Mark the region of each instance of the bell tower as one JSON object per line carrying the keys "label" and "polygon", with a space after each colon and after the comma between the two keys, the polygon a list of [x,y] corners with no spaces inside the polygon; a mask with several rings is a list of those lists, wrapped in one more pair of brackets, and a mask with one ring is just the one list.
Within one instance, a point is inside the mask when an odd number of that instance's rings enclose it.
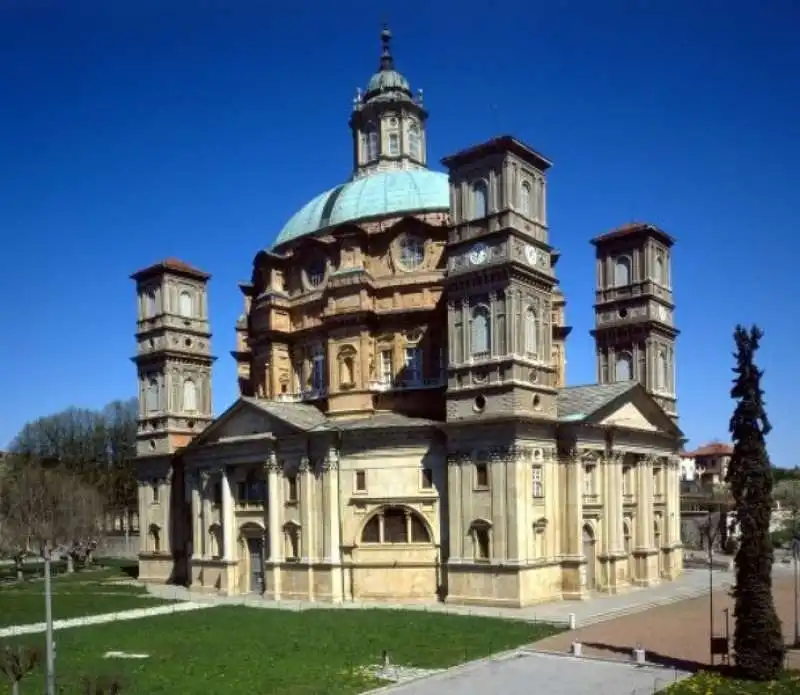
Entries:
{"label": "bell tower", "polygon": [[353,102],[353,112],[349,123],[353,136],[354,179],[377,172],[397,169],[406,170],[426,168],[427,163],[426,150],[425,122],[428,115],[423,106],[422,90],[414,97],[407,79],[395,69],[391,48],[392,35],[388,27],[384,27],[381,36],[382,49],[378,71],[370,78],[365,93],[358,89]]}
{"label": "bell tower", "polygon": [[168,454],[187,444],[212,421],[211,370],[215,358],[211,354],[207,291],[210,275],[175,259],[168,259],[135,273],[130,277],[136,282],[137,304],[136,356],[132,358],[136,365],[139,384],[139,418],[137,436],[137,456]]}
{"label": "bell tower", "polygon": [[449,356],[447,421],[456,421],[517,415],[541,418],[556,417],[556,369],[553,362],[552,312],[557,281],[553,273],[553,248],[549,245],[546,212],[546,173],[552,162],[511,136],[502,136],[443,159],[450,175],[451,225],[447,249],[448,267],[446,286],[448,309]]}
{"label": "bell tower", "polygon": [[658,227],[645,223],[632,223],[591,240],[596,250],[597,287],[595,301],[595,327],[591,332],[596,344],[598,383],[634,380],[639,381],[670,417],[677,421],[675,347],[679,331],[675,328],[671,262],[674,240]]}

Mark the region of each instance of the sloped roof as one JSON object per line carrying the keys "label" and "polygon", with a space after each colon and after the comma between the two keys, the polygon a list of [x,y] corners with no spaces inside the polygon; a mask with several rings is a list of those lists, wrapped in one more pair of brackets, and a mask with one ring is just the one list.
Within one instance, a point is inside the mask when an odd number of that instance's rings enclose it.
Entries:
{"label": "sloped roof", "polygon": [[557,412],[559,420],[570,421],[581,421],[625,393],[637,387],[637,382],[627,381],[607,384],[592,384],[559,388],[557,399]]}
{"label": "sloped roof", "polygon": [[733,454],[733,447],[729,444],[718,442],[712,442],[703,445],[693,451],[683,453],[683,456],[687,458],[694,458],[702,456],[729,456]]}
{"label": "sloped roof", "polygon": [[241,400],[254,406],[268,414],[300,430],[307,431],[314,429],[331,429],[327,418],[319,409],[312,405],[303,403],[283,403],[251,397],[241,397]]}

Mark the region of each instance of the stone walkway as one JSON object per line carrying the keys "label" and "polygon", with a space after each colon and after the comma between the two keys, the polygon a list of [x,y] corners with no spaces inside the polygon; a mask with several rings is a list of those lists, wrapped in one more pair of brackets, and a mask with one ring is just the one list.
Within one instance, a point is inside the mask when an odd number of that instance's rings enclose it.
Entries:
{"label": "stone walkway", "polygon": [[[629,614],[703,595],[708,592],[709,574],[707,570],[687,570],[675,582],[667,582],[651,588],[635,588],[616,595],[596,594],[587,601],[560,601],[523,608],[500,608],[477,606],[464,606],[435,602],[407,602],[403,601],[381,602],[356,601],[339,604],[303,601],[274,601],[265,599],[258,595],[229,597],[212,594],[199,594],[182,587],[166,585],[148,585],[148,590],[155,596],[161,598],[219,605],[243,605],[260,608],[299,611],[313,609],[333,609],[338,610],[371,608],[428,611],[564,624],[568,623],[570,614],[574,614],[577,626],[585,626]],[[731,584],[733,575],[728,572],[714,571],[713,576],[715,588],[728,588]]]}

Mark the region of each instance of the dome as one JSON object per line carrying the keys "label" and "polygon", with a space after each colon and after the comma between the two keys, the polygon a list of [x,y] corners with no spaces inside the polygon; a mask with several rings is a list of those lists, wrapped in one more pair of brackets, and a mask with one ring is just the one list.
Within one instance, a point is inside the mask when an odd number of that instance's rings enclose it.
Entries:
{"label": "dome", "polygon": [[444,173],[422,169],[418,170],[380,172],[342,184],[315,197],[290,218],[276,238],[275,247],[322,230],[348,222],[408,213],[449,210],[450,202],[448,176]]}

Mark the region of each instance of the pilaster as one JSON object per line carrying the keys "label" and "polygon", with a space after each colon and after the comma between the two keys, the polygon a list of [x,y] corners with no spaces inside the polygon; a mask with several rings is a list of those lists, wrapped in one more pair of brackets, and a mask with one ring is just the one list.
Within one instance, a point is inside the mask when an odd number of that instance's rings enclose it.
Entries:
{"label": "pilaster", "polygon": [[211,477],[209,471],[205,470],[200,473],[201,482],[202,510],[201,545],[203,558],[211,558],[210,547],[210,540],[209,536],[211,523]]}
{"label": "pilaster", "polygon": [[280,564],[283,558],[283,553],[281,539],[280,516],[280,491],[279,464],[273,450],[269,456],[266,466],[267,472],[268,512],[269,562],[272,573],[272,598],[277,601],[281,596],[281,569]]}
{"label": "pilaster", "polygon": [[223,539],[223,560],[230,562],[234,560],[234,543],[235,521],[233,505],[233,498],[227,466],[221,466],[220,470],[221,496],[221,512]]}
{"label": "pilaster", "polygon": [[448,486],[448,516],[450,552],[448,561],[452,563],[463,561],[463,552],[464,536],[466,532],[464,528],[461,490],[462,486],[462,470],[458,454],[448,454],[447,458]]}
{"label": "pilaster", "polygon": [[139,525],[139,552],[143,554],[148,551],[147,546],[149,534],[150,520],[148,512],[149,501],[148,497],[149,491],[147,483],[140,480],[138,483],[138,503]]}
{"label": "pilaster", "polygon": [[508,559],[508,534],[507,530],[508,518],[508,511],[506,507],[506,483],[507,471],[506,464],[509,454],[508,448],[502,447],[497,447],[490,450],[489,463],[489,479],[491,500],[492,544],[492,562],[502,562]]}
{"label": "pilaster", "polygon": [[189,490],[189,495],[191,502],[192,534],[192,559],[199,559],[202,554],[202,503],[199,472],[192,472],[188,474]]}

